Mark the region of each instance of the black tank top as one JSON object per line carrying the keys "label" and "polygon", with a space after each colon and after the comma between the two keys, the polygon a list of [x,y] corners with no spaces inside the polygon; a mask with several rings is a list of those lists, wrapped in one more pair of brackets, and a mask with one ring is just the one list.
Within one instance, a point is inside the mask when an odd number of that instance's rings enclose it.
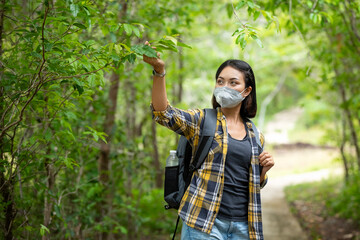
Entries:
{"label": "black tank top", "polygon": [[[239,140],[232,138],[229,133],[228,150],[225,163],[224,180],[224,187],[222,199],[218,216],[220,218],[232,221],[248,221],[248,209],[249,187],[249,169],[251,162],[251,145],[248,133],[243,140]],[[247,128],[245,123],[245,128],[247,133]]]}

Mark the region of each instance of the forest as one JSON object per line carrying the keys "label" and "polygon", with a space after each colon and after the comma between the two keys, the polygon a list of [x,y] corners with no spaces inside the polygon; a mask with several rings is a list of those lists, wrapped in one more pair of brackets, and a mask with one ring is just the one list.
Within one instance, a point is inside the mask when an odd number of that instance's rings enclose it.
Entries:
{"label": "forest", "polygon": [[164,210],[163,190],[164,166],[169,150],[176,149],[178,135],[154,123],[150,109],[152,78],[152,68],[141,60],[143,55],[156,56],[155,50],[143,44],[148,41],[159,50],[166,64],[169,103],[182,109],[211,107],[211,98],[215,82],[215,73],[218,66],[229,58],[243,59],[252,65],[257,79],[258,114],[254,120],[261,130],[280,111],[297,107],[304,109],[304,114],[296,128],[303,130],[302,140],[317,140],[311,144],[332,146],[339,151],[339,162],[344,173],[343,184],[338,200],[339,215],[356,220],[360,224],[360,77],[360,0],[271,0],[267,1],[245,0],[181,0],[104,0],[0,0],[0,239],[170,239],[176,220],[176,211]]}

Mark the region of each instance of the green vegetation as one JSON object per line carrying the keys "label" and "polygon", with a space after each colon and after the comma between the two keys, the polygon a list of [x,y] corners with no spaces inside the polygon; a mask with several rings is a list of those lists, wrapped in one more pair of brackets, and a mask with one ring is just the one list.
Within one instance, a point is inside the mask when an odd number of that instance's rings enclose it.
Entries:
{"label": "green vegetation", "polygon": [[159,235],[167,236],[172,232],[176,213],[163,210],[161,190],[165,157],[176,142],[175,134],[152,123],[150,109],[151,69],[142,62],[142,54],[154,56],[154,50],[142,44],[148,40],[161,49],[166,65],[169,100],[173,105],[183,108],[209,107],[214,84],[214,74],[220,63],[229,58],[244,59],[252,65],[256,76],[259,113],[269,119],[278,111],[297,106],[305,108],[304,129],[315,128],[326,133],[323,144],[330,144],[341,149],[342,161],[349,184],[359,171],[360,155],[358,135],[360,128],[359,32],[359,1],[320,0],[260,1],[246,0],[234,1],[194,0],[92,1],[68,0],[64,1],[46,0],[0,0],[0,225],[1,239],[138,239],[147,235],[153,239]]}
{"label": "green vegetation", "polygon": [[[340,217],[344,219],[350,219],[354,220],[356,225],[360,227],[360,212],[357,210],[360,209],[360,192],[359,188],[360,180],[359,174],[354,174],[345,185],[343,178],[337,177],[318,182],[307,183],[296,185],[286,187],[285,192],[287,200],[291,205],[294,213],[300,216],[303,227],[309,230],[313,239],[321,238],[319,231],[319,225],[329,216],[333,216]],[[304,211],[293,206],[301,202],[301,206],[308,209]],[[307,214],[310,212],[315,215]]]}

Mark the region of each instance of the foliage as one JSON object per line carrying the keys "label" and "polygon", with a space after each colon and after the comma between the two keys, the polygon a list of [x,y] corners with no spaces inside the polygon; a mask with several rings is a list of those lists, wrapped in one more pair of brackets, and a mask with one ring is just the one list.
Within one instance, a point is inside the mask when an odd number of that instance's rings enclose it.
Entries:
{"label": "foliage", "polygon": [[[163,211],[161,191],[155,180],[160,175],[167,151],[175,146],[175,135],[164,128],[152,128],[150,107],[151,69],[140,62],[142,55],[155,56],[155,50],[143,44],[147,40],[161,52],[166,63],[168,76],[167,83],[170,102],[182,108],[209,107],[215,72],[220,63],[229,58],[241,58],[249,62],[256,72],[259,104],[276,87],[280,74],[286,74],[287,80],[279,93],[268,108],[270,114],[300,103],[312,107],[314,98],[323,103],[315,110],[308,107],[311,118],[305,122],[309,125],[326,123],[324,112],[330,122],[338,110],[349,110],[353,117],[354,129],[359,129],[358,69],[358,44],[351,17],[358,13],[358,2],[319,1],[314,5],[306,1],[293,1],[289,14],[289,5],[276,1],[262,2],[250,0],[243,0],[233,4],[226,1],[205,0],[200,4],[196,0],[176,1],[172,0],[116,1],[89,1],[69,0],[63,1],[16,0],[1,2],[0,61],[0,194],[0,225],[7,239],[61,239],[65,238],[80,239],[137,239],[146,234],[169,234],[173,231],[174,213]],[[343,85],[346,89],[347,98],[341,99],[339,89]],[[344,141],[351,145],[350,132],[347,127]],[[342,16],[337,14],[337,9],[341,10]]]}
{"label": "foliage", "polygon": [[328,199],[327,203],[327,207],[329,208],[331,214],[337,214],[344,218],[347,218],[356,220],[360,226],[360,191],[359,187],[360,183],[360,174],[356,173],[349,178],[347,184],[343,185],[339,190],[339,194],[335,197]]}

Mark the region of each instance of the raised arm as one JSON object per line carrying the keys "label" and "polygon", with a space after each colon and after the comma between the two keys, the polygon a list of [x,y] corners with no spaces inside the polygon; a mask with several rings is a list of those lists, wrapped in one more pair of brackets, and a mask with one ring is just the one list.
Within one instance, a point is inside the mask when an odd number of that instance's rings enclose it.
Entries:
{"label": "raised arm", "polygon": [[[152,99],[152,103],[154,110],[159,111],[164,111],[167,107],[168,104],[167,99],[166,89],[165,76],[160,76],[165,73],[165,65],[164,61],[160,59],[160,53],[157,53],[158,58],[152,58],[144,55],[143,57],[143,61],[151,65],[157,74],[156,73],[153,77]],[[146,45],[150,46],[149,42],[145,42]]]}

